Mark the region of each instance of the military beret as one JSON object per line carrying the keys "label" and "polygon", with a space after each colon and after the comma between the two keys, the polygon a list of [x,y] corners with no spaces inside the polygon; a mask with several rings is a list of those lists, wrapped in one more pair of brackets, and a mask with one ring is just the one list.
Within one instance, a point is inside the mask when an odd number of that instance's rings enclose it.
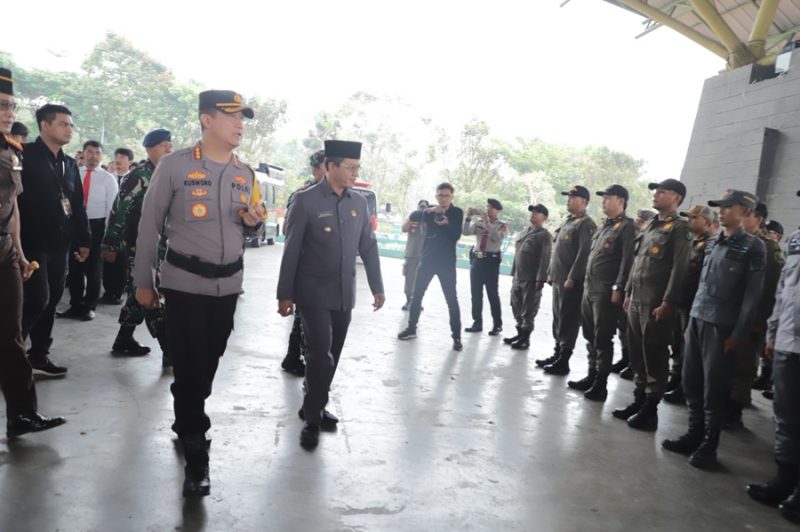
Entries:
{"label": "military beret", "polygon": [[491,198],[489,198],[486,203],[495,209],[499,210],[503,210],[503,208],[502,204],[498,200]]}
{"label": "military beret", "polygon": [[154,147],[165,141],[171,140],[171,133],[169,130],[162,128],[157,128],[148,132],[144,137],[143,142],[143,147],[148,148]]}

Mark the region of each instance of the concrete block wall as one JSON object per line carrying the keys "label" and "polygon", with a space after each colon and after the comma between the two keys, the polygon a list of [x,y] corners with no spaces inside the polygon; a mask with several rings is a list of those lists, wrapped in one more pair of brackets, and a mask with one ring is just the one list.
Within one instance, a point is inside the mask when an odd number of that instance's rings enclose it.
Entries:
{"label": "concrete block wall", "polygon": [[[787,235],[800,226],[800,197],[795,196],[800,187],[800,50],[795,50],[787,73],[771,79],[751,83],[753,66],[744,67],[709,78],[704,85],[681,177],[687,188],[686,207],[712,199],[728,188],[737,188],[753,192],[760,191],[770,210],[770,218],[780,221],[785,227]],[[774,129],[777,133],[772,151],[764,146],[766,129]],[[762,156],[772,159],[762,162]]]}

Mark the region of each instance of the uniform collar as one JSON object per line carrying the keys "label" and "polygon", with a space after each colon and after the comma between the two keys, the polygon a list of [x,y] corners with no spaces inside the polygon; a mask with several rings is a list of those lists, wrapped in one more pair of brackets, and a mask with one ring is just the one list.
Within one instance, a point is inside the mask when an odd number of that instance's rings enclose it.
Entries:
{"label": "uniform collar", "polygon": [[[328,180],[327,176],[320,180],[318,184],[325,195],[334,195],[338,196],[333,189],[330,184]],[[345,188],[342,197],[346,197],[351,198],[351,188]]]}
{"label": "uniform collar", "polygon": [[[209,161],[205,156],[202,149],[202,144],[199,140],[193,148],[192,154],[194,160],[201,160],[205,163]],[[232,152],[231,160],[227,163],[223,163],[226,164],[232,163],[237,168],[241,168],[241,163],[237,154]],[[214,163],[217,164],[224,164],[222,163]]]}
{"label": "uniform collar", "polygon": [[726,242],[730,243],[734,243],[743,237],[746,233],[743,226],[739,226],[730,236],[725,236],[724,230],[721,230],[717,238],[718,243]]}
{"label": "uniform collar", "polygon": [[617,217],[612,219],[607,217],[605,221],[605,225],[611,225],[622,221],[625,217],[625,213],[624,211]]}
{"label": "uniform collar", "polygon": [[584,210],[577,214],[568,214],[567,220],[570,220],[584,217],[586,214],[586,210]]}
{"label": "uniform collar", "polygon": [[51,160],[53,160],[57,162],[64,161],[66,157],[61,147],[55,156],[48,146],[47,146],[39,135],[34,143],[40,150],[42,150],[47,153]]}
{"label": "uniform collar", "polygon": [[0,141],[3,141],[18,152],[23,152],[23,145],[21,144],[9,134],[4,133],[0,139]]}

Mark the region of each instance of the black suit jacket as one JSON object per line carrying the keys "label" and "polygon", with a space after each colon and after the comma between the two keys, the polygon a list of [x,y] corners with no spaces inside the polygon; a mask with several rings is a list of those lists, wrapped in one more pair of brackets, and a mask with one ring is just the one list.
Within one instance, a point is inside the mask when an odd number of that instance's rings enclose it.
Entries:
{"label": "black suit jacket", "polygon": [[[23,192],[18,198],[20,213],[22,245],[26,253],[41,251],[56,251],[89,247],[91,240],[91,234],[83,199],[83,190],[78,166],[75,160],[60,151],[55,157],[39,136],[36,141],[24,145],[22,178]],[[67,218],[61,202],[62,195],[69,200],[73,214]]]}

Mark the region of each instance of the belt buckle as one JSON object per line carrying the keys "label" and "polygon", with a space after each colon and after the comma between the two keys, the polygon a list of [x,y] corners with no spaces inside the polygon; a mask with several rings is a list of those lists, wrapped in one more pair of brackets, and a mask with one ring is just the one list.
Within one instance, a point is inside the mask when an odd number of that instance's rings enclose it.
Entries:
{"label": "belt buckle", "polygon": [[484,258],[486,255],[486,253],[481,251],[477,251],[479,252],[475,252],[475,257],[478,258]]}

